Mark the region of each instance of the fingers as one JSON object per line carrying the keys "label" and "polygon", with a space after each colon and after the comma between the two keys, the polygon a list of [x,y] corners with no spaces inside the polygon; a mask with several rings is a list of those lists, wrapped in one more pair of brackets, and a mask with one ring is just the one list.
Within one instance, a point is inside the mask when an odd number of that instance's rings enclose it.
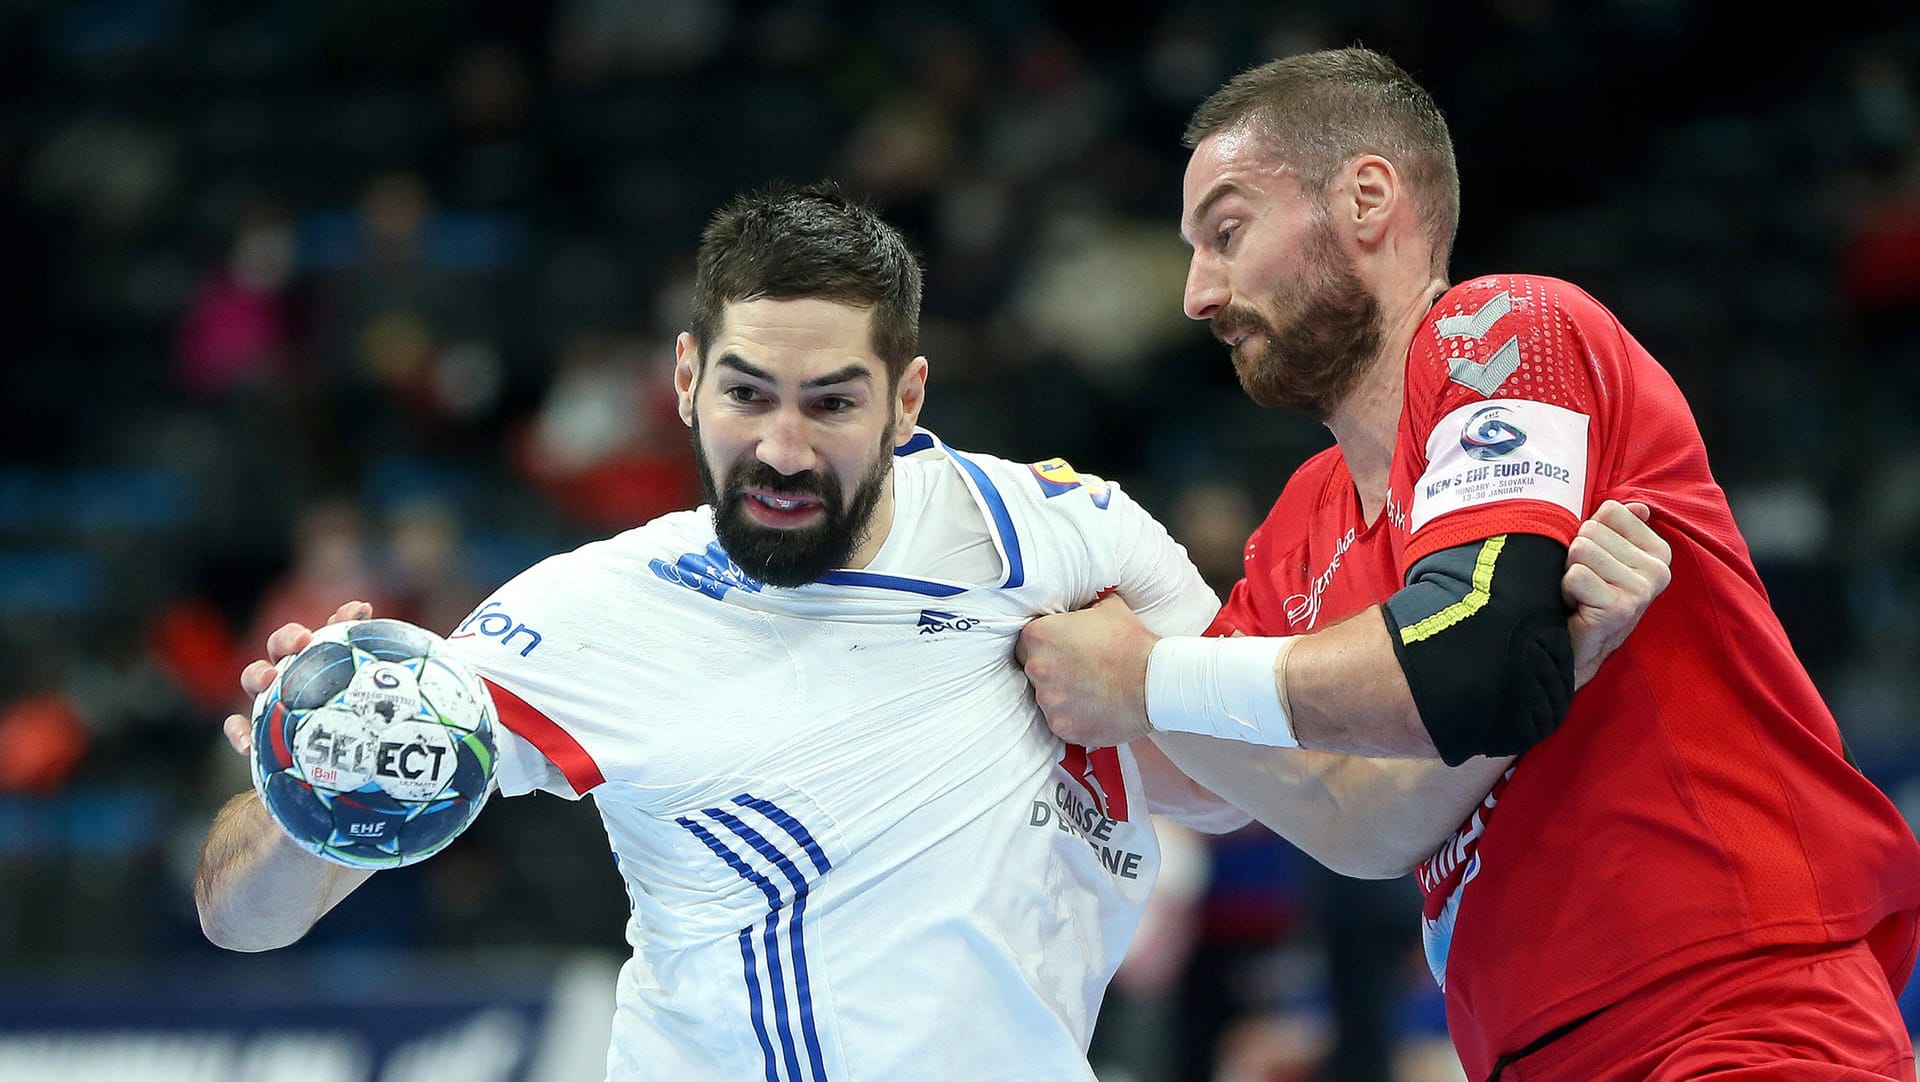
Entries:
{"label": "fingers", "polygon": [[302,650],[311,642],[312,631],[304,625],[296,623],[287,623],[269,635],[266,646],[268,660],[275,663]]}
{"label": "fingers", "polygon": [[341,605],[328,619],[329,624],[348,621],[370,619],[372,615],[372,608],[369,603],[355,600],[347,602]]}
{"label": "fingers", "polygon": [[[1611,532],[1632,548],[1649,555],[1662,564],[1671,564],[1671,546],[1649,525],[1650,509],[1644,504],[1623,504],[1609,499],[1602,503],[1588,523],[1583,523],[1581,532],[1604,540],[1604,534]],[[1634,566],[1642,566],[1646,561],[1633,558],[1632,554],[1616,546],[1611,546],[1616,554]]]}
{"label": "fingers", "polygon": [[249,719],[239,714],[228,715],[223,724],[223,732],[230,745],[240,754],[250,754],[252,747],[252,725]]}
{"label": "fingers", "polygon": [[[281,626],[269,635],[266,645],[267,659],[255,659],[243,669],[239,685],[249,697],[256,697],[265,691],[277,676],[277,663],[305,648],[312,641],[313,633],[307,626],[291,622]],[[252,721],[241,714],[228,715],[223,724],[223,733],[235,750],[244,754],[252,750]],[[365,601],[350,601],[337,608],[326,623],[369,619],[372,615],[372,606]]]}
{"label": "fingers", "polygon": [[1603,529],[1591,532],[1584,531],[1573,539],[1568,549],[1569,571],[1575,566],[1584,566],[1597,573],[1601,579],[1617,587],[1623,587],[1645,576],[1628,562],[1636,558],[1634,549],[1615,534]]}
{"label": "fingers", "polygon": [[1615,588],[1607,583],[1592,567],[1582,563],[1576,563],[1569,567],[1562,580],[1563,596],[1576,607],[1589,608],[1604,608],[1618,596]]}
{"label": "fingers", "polygon": [[1639,504],[1644,514],[1627,506],[1627,514],[1609,516],[1605,523],[1637,549],[1652,554],[1661,564],[1670,564],[1672,556],[1671,545],[1650,526],[1651,510],[1643,504]]}
{"label": "fingers", "polygon": [[1621,602],[1642,607],[1664,590],[1670,580],[1671,547],[1649,526],[1650,510],[1646,504],[1625,504],[1608,499],[1596,509],[1592,518],[1583,523],[1569,547],[1569,567],[1563,579],[1563,594],[1574,604],[1604,609]]}
{"label": "fingers", "polygon": [[1575,540],[1587,539],[1609,552],[1623,564],[1645,574],[1657,569],[1663,573],[1671,561],[1671,546],[1624,505],[1609,501],[1597,509],[1594,517],[1581,525]]}
{"label": "fingers", "polygon": [[240,684],[243,691],[250,697],[257,696],[268,688],[277,675],[277,668],[265,660],[255,660],[247,665],[242,674]]}

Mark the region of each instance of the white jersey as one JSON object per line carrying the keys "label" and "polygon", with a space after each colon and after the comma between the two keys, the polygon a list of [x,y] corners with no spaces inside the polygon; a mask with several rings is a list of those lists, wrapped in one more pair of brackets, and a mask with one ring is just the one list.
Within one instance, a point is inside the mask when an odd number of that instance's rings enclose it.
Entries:
{"label": "white jersey", "polygon": [[596,799],[633,904],[608,1066],[611,1079],[864,1080],[1092,1079],[1084,1055],[1103,992],[1129,942],[1158,869],[1159,851],[1131,753],[1064,746],[1046,727],[1013,652],[1020,628],[1034,616],[1076,609],[1115,588],[1159,634],[1198,634],[1218,604],[1177,543],[1120,489],[1053,462],[1030,466],[952,450],[922,431],[896,456],[894,528],[873,563],[788,590],[751,581],[717,544],[710,509],[676,513],[532,567],[499,590],[450,636],[455,646],[493,685],[501,719],[499,785],[508,796],[538,788]]}

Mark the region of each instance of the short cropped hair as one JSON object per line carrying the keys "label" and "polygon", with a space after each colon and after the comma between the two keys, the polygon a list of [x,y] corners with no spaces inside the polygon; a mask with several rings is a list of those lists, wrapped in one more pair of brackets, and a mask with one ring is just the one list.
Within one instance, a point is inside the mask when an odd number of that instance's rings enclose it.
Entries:
{"label": "short cropped hair", "polygon": [[1289,56],[1243,72],[1211,95],[1193,114],[1182,139],[1189,150],[1216,133],[1248,126],[1297,170],[1303,189],[1324,193],[1341,167],[1360,154],[1377,154],[1391,161],[1409,182],[1414,205],[1432,245],[1436,272],[1444,274],[1459,219],[1460,193],[1458,173],[1447,123],[1430,94],[1388,57],[1360,46]]}
{"label": "short cropped hair", "polygon": [[887,368],[890,381],[897,380],[917,351],[922,287],[922,269],[902,235],[870,209],[829,181],[803,186],[777,185],[739,195],[716,212],[701,235],[693,289],[691,331],[703,355],[719,331],[726,304],[757,299],[823,299],[871,310],[871,347]]}

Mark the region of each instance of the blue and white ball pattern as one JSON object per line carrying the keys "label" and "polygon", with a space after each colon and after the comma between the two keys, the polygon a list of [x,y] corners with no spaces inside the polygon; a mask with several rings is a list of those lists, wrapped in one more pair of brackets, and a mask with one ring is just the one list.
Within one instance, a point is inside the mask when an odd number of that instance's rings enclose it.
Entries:
{"label": "blue and white ball pattern", "polygon": [[281,662],[276,680],[255,702],[252,765],[254,784],[271,816],[307,851],[348,867],[371,869],[405,866],[437,853],[472,822],[490,794],[496,765],[495,709],[482,681],[436,634],[400,620],[376,619],[332,624],[318,630],[305,650]]}

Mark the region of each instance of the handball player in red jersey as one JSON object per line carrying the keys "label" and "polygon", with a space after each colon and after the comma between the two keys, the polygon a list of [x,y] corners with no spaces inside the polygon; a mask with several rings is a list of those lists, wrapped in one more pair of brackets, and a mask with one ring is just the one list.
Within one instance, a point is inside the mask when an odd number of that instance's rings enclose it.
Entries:
{"label": "handball player in red jersey", "polygon": [[[1915,962],[1920,846],[1894,807],[1849,761],[1835,723],[1783,633],[1709,465],[1698,429],[1675,382],[1603,306],[1570,283],[1531,275],[1493,275],[1450,286],[1445,275],[1460,203],[1450,135],[1430,96],[1390,59],[1360,48],[1298,55],[1243,73],[1201,105],[1188,129],[1182,232],[1193,249],[1184,307],[1228,345],[1244,389],[1261,405],[1301,408],[1329,426],[1338,445],[1302,465],[1246,548],[1245,573],[1211,630],[1219,638],[1154,638],[1116,602],[1030,624],[1020,653],[1055,732],[1086,745],[1119,744],[1149,732],[1190,775],[1290,837],[1302,825],[1269,781],[1338,765],[1338,754],[1435,757],[1486,780],[1486,795],[1449,843],[1416,867],[1362,870],[1415,873],[1425,896],[1425,946],[1460,1057],[1472,1079],[1914,1079],[1913,1049],[1894,1000]],[[1612,501],[1645,505],[1671,551],[1672,584],[1578,693],[1558,577],[1566,559],[1600,543],[1580,521]]]}

